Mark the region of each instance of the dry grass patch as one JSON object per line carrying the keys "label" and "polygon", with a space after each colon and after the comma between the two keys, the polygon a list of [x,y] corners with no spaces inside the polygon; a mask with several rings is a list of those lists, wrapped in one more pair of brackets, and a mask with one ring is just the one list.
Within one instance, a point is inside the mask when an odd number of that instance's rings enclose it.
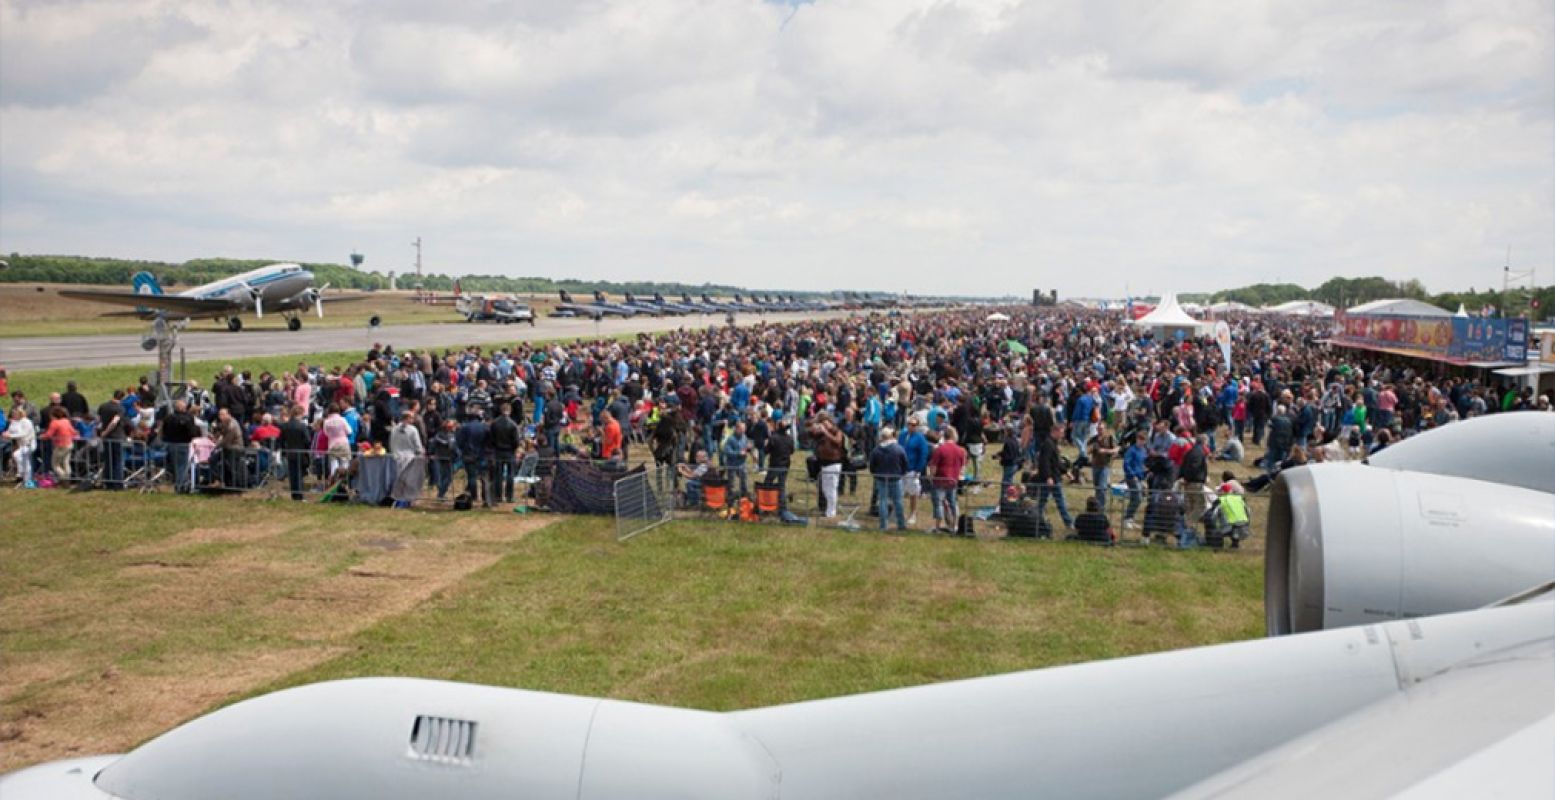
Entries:
{"label": "dry grass patch", "polygon": [[[79,753],[117,751],[259,686],[346,652],[351,636],[385,618],[403,613],[499,559],[508,543],[543,525],[547,518],[490,514],[448,515],[155,496],[11,492],[0,507],[0,561],[8,565],[0,587],[0,646],[5,654],[0,684],[0,770]],[[210,525],[211,517],[229,517],[226,525]]]}

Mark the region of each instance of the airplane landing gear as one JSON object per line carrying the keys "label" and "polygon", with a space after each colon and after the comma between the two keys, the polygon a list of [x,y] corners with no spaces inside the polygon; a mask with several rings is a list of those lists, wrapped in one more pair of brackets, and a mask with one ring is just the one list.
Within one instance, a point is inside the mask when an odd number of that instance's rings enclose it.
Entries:
{"label": "airplane landing gear", "polygon": [[235,333],[240,331],[242,328],[242,320],[237,317],[232,317],[227,319],[227,326],[228,330]]}
{"label": "airplane landing gear", "polygon": [[302,326],[301,319],[297,317],[292,317],[287,320],[287,329],[294,332],[300,330]]}

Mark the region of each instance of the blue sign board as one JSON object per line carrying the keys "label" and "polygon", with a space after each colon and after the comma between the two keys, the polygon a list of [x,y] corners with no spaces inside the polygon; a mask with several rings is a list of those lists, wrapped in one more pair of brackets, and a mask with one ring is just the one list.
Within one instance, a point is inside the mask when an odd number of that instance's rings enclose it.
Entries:
{"label": "blue sign board", "polygon": [[1528,326],[1527,320],[1522,318],[1510,319],[1496,318],[1454,317],[1453,322],[1453,335],[1448,354],[1451,359],[1469,362],[1496,362],[1507,361],[1519,363],[1526,361]]}

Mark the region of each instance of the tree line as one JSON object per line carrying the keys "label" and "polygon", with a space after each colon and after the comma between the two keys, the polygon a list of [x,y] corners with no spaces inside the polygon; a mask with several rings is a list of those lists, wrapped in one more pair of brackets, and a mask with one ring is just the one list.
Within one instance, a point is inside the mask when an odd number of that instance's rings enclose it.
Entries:
{"label": "tree line", "polygon": [[[8,266],[0,271],[0,283],[48,283],[128,285],[136,272],[149,271],[169,290],[202,284],[275,263],[283,260],[204,258],[177,263],[143,260],[61,255],[37,255],[13,253],[6,257]],[[728,294],[747,290],[723,284],[637,281],[630,282],[485,275],[453,276],[442,274],[396,276],[396,288],[406,290],[419,288],[435,292],[452,292],[457,281],[464,292],[553,293],[562,290],[578,293],[605,292],[613,294],[702,293]],[[314,273],[318,285],[361,291],[389,290],[390,275],[336,264],[297,262]],[[805,296],[813,292],[794,292]]]}
{"label": "tree line", "polygon": [[1511,288],[1505,294],[1498,288],[1474,289],[1432,293],[1417,279],[1395,281],[1376,276],[1350,278],[1335,277],[1312,289],[1289,283],[1261,283],[1192,297],[1184,294],[1185,301],[1208,303],[1231,301],[1262,307],[1298,300],[1318,301],[1341,309],[1376,300],[1396,298],[1409,298],[1432,304],[1455,313],[1461,304],[1470,314],[1478,314],[1487,307],[1506,312],[1507,316],[1524,316],[1539,320],[1550,315],[1555,298],[1555,285],[1533,288]]}

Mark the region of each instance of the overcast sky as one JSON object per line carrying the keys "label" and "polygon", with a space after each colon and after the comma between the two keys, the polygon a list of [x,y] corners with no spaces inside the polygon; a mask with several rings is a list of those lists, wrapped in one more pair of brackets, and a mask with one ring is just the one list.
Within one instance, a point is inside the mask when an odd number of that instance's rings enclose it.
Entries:
{"label": "overcast sky", "polygon": [[825,0],[795,5],[754,0],[245,2],[0,2],[0,250],[177,259],[215,255],[343,262],[357,248],[373,268],[407,270],[420,234],[430,270],[585,278],[703,280],[766,287],[1028,294],[1036,286],[1074,296],[1204,290],[1274,279],[1313,285],[1335,274],[1420,278],[1433,290],[1500,284],[1503,258],[1555,282],[1555,13],[1549,0],[1207,0],[1196,2],[1081,0]]}

